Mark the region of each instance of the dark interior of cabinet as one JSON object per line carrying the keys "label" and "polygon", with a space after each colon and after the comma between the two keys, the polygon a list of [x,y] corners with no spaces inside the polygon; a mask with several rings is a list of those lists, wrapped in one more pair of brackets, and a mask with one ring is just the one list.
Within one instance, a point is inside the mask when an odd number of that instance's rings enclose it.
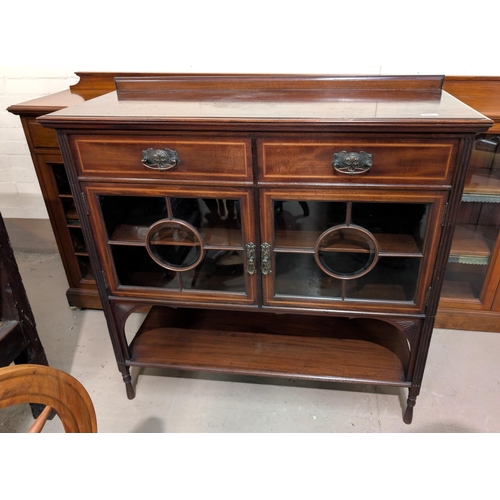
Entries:
{"label": "dark interior of cabinet", "polygon": [[68,227],[81,227],[80,221],[77,213],[76,208],[74,201],[72,197],[68,195],[67,197],[61,197],[61,201],[63,208],[64,213]]}
{"label": "dark interior of cabinet", "polygon": [[[398,257],[385,258],[381,257],[372,271],[366,275],[347,282],[344,300],[406,301],[413,302],[419,273],[421,259]],[[319,268],[312,254],[289,253],[277,252],[275,256],[276,268],[275,279],[276,287],[275,291],[277,295],[307,297],[342,299],[342,280],[328,276]]]}
{"label": "dark interior of cabinet", "polygon": [[[155,197],[100,195],[99,203],[118,280],[122,286],[148,287],[175,290],[198,290],[237,293],[246,293],[244,266],[243,239],[241,229],[240,201],[233,199],[182,197]],[[149,234],[150,227],[156,223],[158,229]]]}
{"label": "dark interior of cabinet", "polygon": [[[422,257],[429,210],[429,204],[412,203],[296,201],[274,200],[275,250],[275,294],[282,295],[349,300],[400,301],[410,302],[414,301]],[[324,232],[340,226],[363,228],[373,234],[379,247],[379,258],[375,266],[368,274],[351,279],[347,278],[366,266],[374,249],[345,235],[333,244],[322,245],[321,252],[316,248]],[[343,277],[330,276],[318,267],[315,253],[328,269],[341,269],[347,280],[343,285]]]}
{"label": "dark interior of cabinet", "polygon": [[56,163],[51,163],[51,165],[54,177],[58,190],[59,194],[66,195],[71,195],[71,191],[69,181],[66,174],[64,165]]}
{"label": "dark interior of cabinet", "polygon": [[69,231],[73,245],[75,250],[75,254],[87,254],[87,252],[84,240],[82,229],[78,227],[69,227]]}
{"label": "dark interior of cabinet", "polygon": [[68,178],[63,163],[55,161],[47,161],[46,164],[51,171],[59,203],[54,205],[53,209],[59,213],[58,217],[66,224],[60,227],[58,231],[67,233],[59,235],[64,239],[66,247],[72,250],[72,255],[66,253],[66,257],[72,269],[71,273],[77,280],[73,282],[73,286],[83,285],[86,287],[95,285],[95,277],[85,243],[73,196],[72,195]]}
{"label": "dark interior of cabinet", "polygon": [[387,385],[408,386],[407,378],[410,354],[406,337],[395,327],[381,320],[367,319],[328,318],[319,316],[285,315],[253,311],[249,312],[153,307],[130,345],[131,356],[127,363],[131,366],[153,366],[169,368],[287,377],[302,379],[333,381],[370,382]]}
{"label": "dark interior of cabinet", "polygon": [[245,293],[246,287],[243,260],[243,251],[225,251],[209,250],[205,251],[203,261],[195,268],[187,271],[177,272],[164,268],[154,262],[144,247],[116,245],[112,247],[112,254],[117,275],[120,285],[127,286],[161,288],[172,290],[204,290],[235,293]]}
{"label": "dark interior of cabinet", "polygon": [[159,197],[119,196],[107,195],[98,197],[109,239],[116,242],[127,241],[127,237],[134,240],[142,237],[142,233],[154,223],[163,219],[174,219],[184,221],[195,227],[205,238],[207,245],[217,246],[217,230],[224,230],[228,236],[228,241],[224,241],[225,245],[236,246],[242,246],[241,236],[236,243],[229,235],[236,234],[241,227],[240,202],[234,199],[201,198],[187,197]]}
{"label": "dark interior of cabinet", "polygon": [[[274,200],[274,210],[275,228],[281,238],[280,241],[290,246],[303,240],[303,233],[313,246],[318,236],[329,228],[346,223],[363,227],[375,234],[382,235],[409,236],[400,240],[413,241],[412,248],[422,249],[423,238],[428,214],[428,205],[420,203],[391,203],[339,202]],[[381,236],[383,240],[389,242],[391,238]],[[395,245],[398,240],[393,238]],[[388,246],[387,251],[392,249]]]}
{"label": "dark interior of cabinet", "polygon": [[83,256],[77,255],[76,257],[80,271],[81,275],[83,281],[94,282],[95,280],[95,276],[93,270],[91,266],[90,259],[88,256]]}

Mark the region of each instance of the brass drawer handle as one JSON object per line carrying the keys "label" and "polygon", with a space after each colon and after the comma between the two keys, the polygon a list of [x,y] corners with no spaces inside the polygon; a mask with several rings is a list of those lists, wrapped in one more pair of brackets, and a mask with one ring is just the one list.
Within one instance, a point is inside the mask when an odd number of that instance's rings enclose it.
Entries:
{"label": "brass drawer handle", "polygon": [[150,148],[142,151],[142,164],[146,167],[151,169],[160,171],[167,170],[171,169],[177,166],[180,162],[176,151],[167,148],[163,149],[157,149]]}
{"label": "brass drawer handle", "polygon": [[268,243],[262,243],[261,246],[261,270],[262,274],[266,275],[271,274],[271,245]]}
{"label": "brass drawer handle", "polygon": [[360,153],[343,151],[333,155],[332,167],[337,171],[344,174],[353,175],[365,173],[372,167],[372,155],[360,150]]}

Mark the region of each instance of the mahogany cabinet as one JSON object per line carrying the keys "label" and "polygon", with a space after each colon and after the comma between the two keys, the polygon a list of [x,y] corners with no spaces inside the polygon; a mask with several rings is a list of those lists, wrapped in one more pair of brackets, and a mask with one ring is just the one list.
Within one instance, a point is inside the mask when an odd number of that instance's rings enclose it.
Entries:
{"label": "mahogany cabinet", "polygon": [[[421,383],[469,157],[476,134],[487,130],[492,122],[442,90],[442,77],[366,77],[227,75],[175,75],[144,78],[117,77],[116,91],[39,118],[38,123],[56,130],[71,191],[104,310],[116,358],[129,398],[135,397],[129,368],[143,366],[397,386],[410,389],[404,421],[410,423]],[[125,335],[125,323],[131,312],[148,307],[149,313],[131,342]]]}

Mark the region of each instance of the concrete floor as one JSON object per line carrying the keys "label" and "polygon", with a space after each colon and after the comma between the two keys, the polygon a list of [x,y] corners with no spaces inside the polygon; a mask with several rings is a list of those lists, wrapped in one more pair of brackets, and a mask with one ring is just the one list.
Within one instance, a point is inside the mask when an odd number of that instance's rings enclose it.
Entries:
{"label": "concrete floor", "polygon": [[[407,390],[356,385],[326,384],[276,379],[266,379],[144,369],[134,369],[132,373],[137,392],[136,398],[130,402],[126,397],[124,384],[116,366],[102,311],[85,310],[73,311],[68,307],[65,296],[67,284],[59,255],[17,252],[16,257],[37,323],[39,333],[50,364],[73,375],[84,385],[93,400],[100,433],[183,432],[265,432],[389,433],[500,432],[500,333],[435,330],[432,342],[423,387],[415,408],[413,425],[405,425],[401,419]],[[27,405],[0,411],[0,432],[25,432],[33,421]],[[63,432],[62,426],[57,418],[47,424],[44,432]],[[129,319],[130,332],[140,322],[140,314]]]}

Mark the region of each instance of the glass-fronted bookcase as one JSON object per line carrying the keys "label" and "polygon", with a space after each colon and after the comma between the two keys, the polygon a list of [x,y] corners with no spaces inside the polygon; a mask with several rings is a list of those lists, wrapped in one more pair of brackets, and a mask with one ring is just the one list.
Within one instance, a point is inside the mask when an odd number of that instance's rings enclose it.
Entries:
{"label": "glass-fronted bookcase", "polygon": [[500,146],[500,77],[447,77],[445,85],[446,90],[495,121],[494,125],[484,134],[478,135],[475,142],[468,169],[452,245],[444,280],[436,326],[447,328],[460,328],[481,331],[500,331]]}

